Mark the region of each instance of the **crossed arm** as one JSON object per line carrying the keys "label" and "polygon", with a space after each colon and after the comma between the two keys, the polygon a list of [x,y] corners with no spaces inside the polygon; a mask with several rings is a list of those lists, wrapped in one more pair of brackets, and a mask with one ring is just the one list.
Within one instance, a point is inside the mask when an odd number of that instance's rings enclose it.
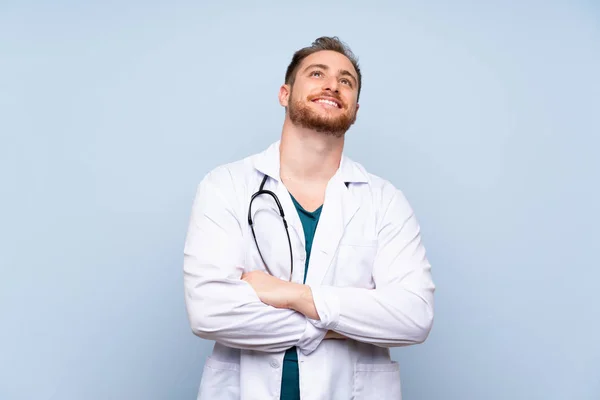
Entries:
{"label": "crossed arm", "polygon": [[[282,280],[274,277],[262,271],[252,271],[247,273],[242,274],[242,280],[250,284],[257,294],[260,300],[264,303],[275,308],[290,309],[300,313],[313,320],[319,320],[320,318],[316,309],[310,286]],[[323,339],[346,339],[345,335],[329,330]]]}
{"label": "crossed arm", "polygon": [[[186,305],[192,329],[196,335],[231,347],[277,353],[296,345],[305,355],[315,350],[323,339],[345,337],[372,344],[387,347],[419,343],[425,340],[431,328],[433,317],[433,294],[434,288],[416,220],[404,197],[396,193],[388,206],[378,237],[379,243],[374,269],[376,289],[344,288],[329,286],[311,286],[287,282],[262,272],[243,273],[242,227],[228,199],[235,198],[233,193],[224,193],[224,179],[230,179],[227,173],[216,177],[210,174],[200,183],[194,202],[184,253],[184,276]],[[220,182],[219,186],[212,183],[215,178]]]}

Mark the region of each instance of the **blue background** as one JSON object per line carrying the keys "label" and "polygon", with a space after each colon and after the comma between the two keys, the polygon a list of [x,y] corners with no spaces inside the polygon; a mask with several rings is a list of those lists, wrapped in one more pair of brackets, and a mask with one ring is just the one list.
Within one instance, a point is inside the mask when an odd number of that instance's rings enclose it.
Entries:
{"label": "blue background", "polygon": [[339,35],[359,56],[364,76],[359,119],[347,136],[347,154],[403,189],[420,219],[437,286],[435,326],[426,344],[392,351],[402,365],[404,399],[518,400],[600,400],[600,303],[598,299],[600,202],[598,149],[600,144],[600,4],[595,1],[464,1],[274,2],[135,2],[3,1],[0,5],[0,324],[0,399],[195,399],[204,358],[212,345],[192,335],[183,305],[182,250],[195,187],[208,169],[261,150],[279,137],[284,113],[276,97],[292,53],[321,35]]}

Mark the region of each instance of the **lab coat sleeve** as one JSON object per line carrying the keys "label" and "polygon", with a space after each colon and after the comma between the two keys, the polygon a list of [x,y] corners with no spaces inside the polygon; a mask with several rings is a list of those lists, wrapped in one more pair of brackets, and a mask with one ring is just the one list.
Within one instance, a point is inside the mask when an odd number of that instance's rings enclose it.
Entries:
{"label": "lab coat sleeve", "polygon": [[378,247],[373,266],[373,276],[375,283],[375,289],[325,286],[311,286],[315,306],[320,320],[310,320],[317,327],[333,330],[355,340],[384,347],[392,347],[422,343],[428,337],[433,321],[434,285],[431,274],[431,266],[427,259],[420,233],[419,225],[407,200],[400,191],[396,191],[384,215],[378,234]]}
{"label": "lab coat sleeve", "polygon": [[326,330],[316,327],[303,315],[292,310],[275,308],[262,303],[253,289],[249,284],[240,279],[244,269],[244,251],[241,219],[235,211],[236,194],[230,173],[212,172],[205,177],[198,187],[191,214],[184,250],[184,284],[186,308],[193,333],[202,338],[215,341],[229,347],[267,352],[281,352],[295,345],[307,355],[314,350],[326,334]]}

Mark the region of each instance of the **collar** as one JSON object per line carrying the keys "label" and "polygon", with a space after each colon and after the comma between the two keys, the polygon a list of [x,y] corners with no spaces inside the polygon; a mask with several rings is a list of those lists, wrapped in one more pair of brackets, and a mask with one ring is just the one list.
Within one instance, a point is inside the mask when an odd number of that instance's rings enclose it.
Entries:
{"label": "collar", "polygon": [[[253,164],[256,169],[263,174],[267,175],[273,179],[280,181],[280,139],[272,144],[262,152],[257,154],[253,158]],[[335,175],[339,176],[344,183],[369,183],[370,180],[366,171],[363,166],[355,162],[348,157],[342,154],[340,166]]]}

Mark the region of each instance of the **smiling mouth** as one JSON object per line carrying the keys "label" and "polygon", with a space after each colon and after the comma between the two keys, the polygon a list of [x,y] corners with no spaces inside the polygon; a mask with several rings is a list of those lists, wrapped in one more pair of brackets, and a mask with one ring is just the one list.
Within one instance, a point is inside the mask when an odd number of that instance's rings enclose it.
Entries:
{"label": "smiling mouth", "polygon": [[322,98],[318,98],[314,100],[311,101],[313,102],[329,106],[335,108],[341,109],[341,103],[340,103],[337,101],[332,99]]}

